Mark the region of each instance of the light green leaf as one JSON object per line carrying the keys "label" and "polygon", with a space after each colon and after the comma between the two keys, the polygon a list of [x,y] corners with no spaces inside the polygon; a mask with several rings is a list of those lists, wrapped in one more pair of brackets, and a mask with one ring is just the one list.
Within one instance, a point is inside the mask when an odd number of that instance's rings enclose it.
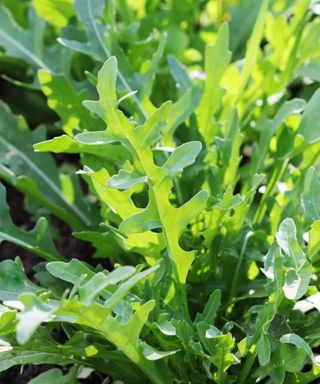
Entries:
{"label": "light green leaf", "polygon": [[207,45],[205,53],[205,68],[206,76],[205,87],[203,96],[197,111],[197,118],[200,132],[207,143],[211,143],[214,139],[213,122],[213,114],[217,111],[223,94],[221,89],[219,86],[220,81],[231,59],[231,53],[228,49],[229,43],[229,33],[228,26],[225,22],[219,28],[215,45]]}
{"label": "light green leaf", "polygon": [[226,372],[231,365],[238,361],[236,358],[231,352],[234,347],[235,342],[231,334],[229,333],[224,335],[218,336],[212,340],[214,341],[215,345],[215,352],[213,356],[211,356],[210,361],[217,367],[217,371],[214,375],[214,380],[219,384],[223,384],[227,378]]}
{"label": "light green leaf", "polygon": [[177,127],[183,123],[195,111],[199,104],[203,93],[201,89],[195,86],[190,88],[174,103],[172,107],[169,115],[167,119],[167,123],[163,130],[163,140],[165,144],[172,144],[172,138]]}
{"label": "light green leaf", "polygon": [[108,181],[108,186],[115,189],[120,190],[125,190],[129,189],[137,184],[146,183],[148,179],[147,176],[142,175],[135,171],[129,171],[122,169],[121,169],[118,174],[111,177]]}
{"label": "light green leaf", "polygon": [[33,3],[34,8],[39,16],[55,26],[61,28],[66,26],[70,17],[76,15],[72,6],[73,0],[32,0],[32,5]]}
{"label": "light green leaf", "polygon": [[156,361],[164,358],[168,356],[176,354],[179,350],[167,351],[159,351],[148,344],[144,342],[141,342],[140,344],[144,355],[146,359],[152,361]]}
{"label": "light green leaf", "polygon": [[119,304],[121,300],[125,297],[132,287],[133,287],[141,280],[145,278],[156,271],[159,267],[159,265],[156,265],[155,267],[149,268],[144,271],[140,272],[136,274],[126,281],[120,285],[110,298],[105,302],[105,306],[110,309],[112,310],[115,306]]}
{"label": "light green leaf", "polygon": [[254,27],[250,37],[247,44],[246,52],[244,60],[244,66],[241,73],[241,77],[236,99],[238,99],[241,95],[247,85],[253,69],[257,61],[260,48],[260,44],[263,36],[264,31],[264,27],[267,15],[269,0],[262,0],[258,16],[256,19]]}
{"label": "light green leaf", "polygon": [[171,117],[173,112],[172,103],[169,101],[163,104],[157,109],[154,112],[145,122],[142,126],[136,127],[140,132],[140,134],[143,139],[141,143],[141,149],[145,146],[152,146],[161,139],[161,135],[162,129],[167,126],[167,120]]}
{"label": "light green leaf", "polygon": [[171,154],[169,158],[163,166],[163,168],[169,176],[174,176],[182,172],[184,168],[194,163],[196,158],[200,152],[202,147],[201,143],[197,141],[194,141],[183,144],[175,149]]}
{"label": "light green leaf", "polygon": [[290,268],[285,274],[285,283],[283,288],[286,298],[293,300],[300,299],[307,291],[310,280],[310,271],[302,269],[302,270],[297,272],[294,268]]}
{"label": "light green leaf", "polygon": [[20,296],[20,300],[24,307],[23,311],[18,313],[18,321],[16,333],[17,340],[19,344],[24,344],[29,341],[33,334],[41,323],[51,320],[53,316],[51,313],[53,309],[52,307],[38,299],[36,295],[32,293],[24,293]]}
{"label": "light green leaf", "polygon": [[306,257],[299,244],[296,237],[297,232],[294,222],[291,218],[286,218],[288,219],[283,220],[276,235],[277,243],[281,248],[290,258],[293,267],[297,269],[303,266],[306,261]]}
{"label": "light green leaf", "polygon": [[86,276],[87,280],[94,276],[94,272],[90,269],[83,263],[76,259],[74,259],[69,262],[51,262],[46,265],[48,272],[55,277],[68,282],[74,285],[78,284],[82,276]]}
{"label": "light green leaf", "polygon": [[117,284],[122,281],[127,279],[132,276],[135,272],[135,268],[130,266],[126,266],[122,267],[119,267],[114,270],[108,274],[103,273],[105,272],[100,272],[94,275],[90,280],[83,284],[79,288],[79,292],[81,300],[82,300],[89,304],[99,293],[109,286]]}
{"label": "light green leaf", "polygon": [[308,254],[308,258],[312,261],[316,261],[319,257],[319,255],[317,256],[318,251],[319,253],[320,247],[320,220],[314,221],[309,232]]}
{"label": "light green leaf", "polygon": [[103,128],[102,122],[94,117],[82,104],[87,96],[86,90],[77,93],[70,81],[62,75],[56,75],[46,70],[40,70],[38,73],[38,77],[41,89],[47,97],[49,107],[56,111],[62,121],[64,131],[72,137],[74,129],[98,130],[99,126]]}
{"label": "light green leaf", "polygon": [[311,275],[311,271],[308,265],[306,257],[299,244],[296,237],[296,227],[292,219],[288,218],[282,222],[276,235],[277,243],[287,256],[284,260],[284,265],[289,268],[285,275],[285,283],[283,289],[287,298],[292,300],[301,298],[307,291]]}

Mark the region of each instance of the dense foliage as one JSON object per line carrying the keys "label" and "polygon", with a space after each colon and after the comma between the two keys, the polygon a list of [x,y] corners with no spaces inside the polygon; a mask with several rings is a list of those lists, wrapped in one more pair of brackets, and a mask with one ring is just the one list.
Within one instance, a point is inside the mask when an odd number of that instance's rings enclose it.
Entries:
{"label": "dense foliage", "polygon": [[[55,365],[29,383],[75,383],[95,372],[125,383],[219,383],[316,383],[320,376],[320,361],[316,353],[320,343],[320,185],[319,174],[320,136],[320,26],[318,1],[302,0],[185,1],[140,0],[41,0],[25,1],[3,0],[0,6],[0,67],[2,75],[0,118],[0,243],[10,242],[39,256],[33,273],[25,274],[24,265],[28,260],[16,254],[0,263],[0,371],[25,364],[50,364]],[[93,245],[96,253],[75,258],[58,250],[59,233],[56,220],[72,229],[72,236]],[[11,217],[5,187],[20,191],[35,228],[20,228]]]}

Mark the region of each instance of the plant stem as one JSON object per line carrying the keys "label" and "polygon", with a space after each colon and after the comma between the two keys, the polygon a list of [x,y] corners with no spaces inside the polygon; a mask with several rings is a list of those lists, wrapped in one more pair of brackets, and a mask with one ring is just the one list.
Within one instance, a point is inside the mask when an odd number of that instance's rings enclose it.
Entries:
{"label": "plant stem", "polygon": [[253,365],[257,355],[257,353],[254,348],[254,351],[250,352],[250,350],[248,353],[245,361],[244,366],[240,374],[238,384],[247,384],[247,378]]}

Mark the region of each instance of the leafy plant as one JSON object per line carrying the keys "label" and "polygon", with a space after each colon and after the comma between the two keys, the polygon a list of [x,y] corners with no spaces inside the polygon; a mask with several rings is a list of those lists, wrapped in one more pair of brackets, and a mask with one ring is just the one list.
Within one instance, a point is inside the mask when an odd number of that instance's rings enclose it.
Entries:
{"label": "leafy plant", "polygon": [[[316,1],[253,1],[249,13],[246,1],[212,2],[181,2],[80,0],[16,2],[7,0],[0,7],[0,65],[8,92],[0,106],[0,178],[7,187],[21,191],[34,228],[20,228],[10,214],[4,186],[0,186],[0,243],[13,242],[20,251],[0,263],[0,372],[15,366],[51,364],[56,366],[31,379],[30,384],[46,382],[77,383],[93,374],[128,383],[303,383],[316,383],[320,376],[318,349],[320,339],[319,318],[320,219],[319,180],[320,131],[318,71],[320,62],[318,5]],[[73,238],[93,244],[96,253],[72,258],[60,243],[59,225],[70,228]],[[31,274],[23,269],[28,260],[21,248],[40,257]],[[248,17],[248,25],[236,35],[240,17]],[[30,104],[19,103],[11,95],[19,91]],[[155,20],[159,20],[159,30],[154,30]],[[30,115],[29,104],[37,117]]]}

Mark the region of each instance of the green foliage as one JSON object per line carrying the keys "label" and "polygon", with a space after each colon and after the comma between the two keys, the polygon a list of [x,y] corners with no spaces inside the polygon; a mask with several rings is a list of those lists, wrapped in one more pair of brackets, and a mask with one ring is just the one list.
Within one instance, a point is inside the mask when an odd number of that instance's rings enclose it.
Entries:
{"label": "green foliage", "polygon": [[[0,8],[0,66],[6,92],[1,93],[0,114],[0,200],[0,255],[7,242],[15,243],[14,254],[0,262],[0,372],[15,366],[50,364],[56,366],[31,379],[30,383],[79,383],[94,373],[103,380],[107,376],[125,383],[176,384],[312,383],[320,379],[318,348],[320,340],[320,199],[319,68],[320,64],[318,2],[306,0],[222,1],[171,1],[37,0],[21,2],[5,0]],[[26,228],[16,221],[11,199],[5,200],[14,188],[20,192],[32,225]],[[95,248],[94,254],[75,254],[62,245],[70,228],[70,242],[87,241]],[[38,261],[31,272],[23,267],[29,263],[25,250],[34,254]]]}

